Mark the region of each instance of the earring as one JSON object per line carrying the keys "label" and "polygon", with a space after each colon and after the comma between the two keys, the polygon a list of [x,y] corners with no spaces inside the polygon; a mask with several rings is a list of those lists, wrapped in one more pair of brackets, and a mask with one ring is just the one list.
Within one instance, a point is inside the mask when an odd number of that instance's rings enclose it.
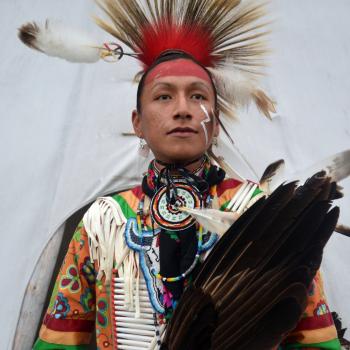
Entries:
{"label": "earring", "polygon": [[214,136],[212,139],[212,145],[216,147],[218,146],[218,141],[217,137]]}
{"label": "earring", "polygon": [[149,148],[146,142],[143,138],[140,138],[139,141],[139,149],[138,151],[139,155],[145,158],[147,158],[149,154],[150,149]]}

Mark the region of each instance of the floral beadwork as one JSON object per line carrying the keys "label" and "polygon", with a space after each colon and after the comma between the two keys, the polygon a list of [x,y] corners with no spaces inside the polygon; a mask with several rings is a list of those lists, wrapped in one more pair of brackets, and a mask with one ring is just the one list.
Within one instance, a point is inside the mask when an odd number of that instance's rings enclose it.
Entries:
{"label": "floral beadwork", "polygon": [[79,247],[81,251],[84,247],[85,243],[85,242],[82,238],[79,242]]}
{"label": "floral beadwork", "polygon": [[72,293],[77,293],[80,291],[81,287],[81,283],[79,278],[79,274],[78,270],[75,265],[71,265],[67,268],[67,272],[66,274],[62,276],[60,283],[61,288],[63,289],[67,289]]}
{"label": "floral beadwork", "polygon": [[70,306],[68,302],[68,299],[65,297],[63,295],[60,291],[57,295],[54,305],[53,310],[51,314],[55,316],[53,317],[56,319],[63,319],[66,317],[70,310]]}
{"label": "floral beadwork", "polygon": [[81,273],[85,278],[89,285],[93,285],[96,281],[96,274],[93,263],[91,261],[89,257],[86,257],[84,261],[84,263],[80,264],[80,271]]}
{"label": "floral beadwork", "polygon": [[104,328],[107,326],[108,322],[107,315],[106,317],[108,306],[106,299],[101,298],[101,299],[98,300],[96,306],[97,304],[97,309],[96,320],[99,326],[103,327]]}
{"label": "floral beadwork", "polygon": [[99,330],[99,332],[96,332],[96,335],[100,345],[97,349],[98,350],[111,349],[112,345],[112,339],[106,334],[102,332],[102,334]]}
{"label": "floral beadwork", "polygon": [[317,316],[321,316],[329,313],[330,312],[328,307],[326,303],[322,300],[317,304],[317,305],[314,311],[314,315]]}
{"label": "floral beadwork", "polygon": [[94,303],[95,295],[93,290],[89,288],[86,288],[85,292],[81,295],[80,300],[80,302],[85,312],[89,312],[94,310],[95,308]]}

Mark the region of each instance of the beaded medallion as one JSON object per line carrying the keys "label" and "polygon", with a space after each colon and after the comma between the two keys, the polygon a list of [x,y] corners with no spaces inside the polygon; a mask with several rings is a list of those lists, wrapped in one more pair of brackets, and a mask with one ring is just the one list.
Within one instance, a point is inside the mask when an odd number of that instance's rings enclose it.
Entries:
{"label": "beaded medallion", "polygon": [[169,203],[167,200],[166,190],[167,190],[166,186],[162,186],[153,197],[150,208],[153,220],[163,229],[173,231],[183,230],[189,227],[195,223],[195,220],[187,213],[179,210],[180,207],[194,208],[198,208],[202,206],[201,196],[195,188],[185,183],[176,183],[176,198],[175,203]]}

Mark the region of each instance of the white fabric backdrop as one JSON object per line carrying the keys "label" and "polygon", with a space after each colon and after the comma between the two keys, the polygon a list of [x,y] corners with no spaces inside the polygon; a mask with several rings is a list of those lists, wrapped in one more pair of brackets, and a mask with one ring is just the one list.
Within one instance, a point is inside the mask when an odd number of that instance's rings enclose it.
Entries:
{"label": "white fabric backdrop", "polygon": [[[130,137],[122,137],[121,132],[131,131],[130,113],[135,104],[136,86],[131,84],[132,77],[138,70],[137,64],[127,57],[117,64],[74,65],[33,52],[22,45],[16,38],[16,27],[30,20],[43,20],[48,17],[58,18],[93,33],[96,37],[106,41],[106,37],[90,20],[89,16],[97,11],[91,1],[1,0],[0,5],[1,33],[0,98],[1,182],[0,193],[1,233],[2,241],[0,247],[2,281],[1,286],[0,349],[10,349],[25,289],[42,250],[56,229],[76,210],[102,193],[122,189],[138,181],[137,177],[144,165],[137,157],[137,139]],[[350,68],[350,33],[348,25],[349,1],[306,0],[302,1],[274,0],[270,6],[274,21],[272,41],[273,53],[266,86],[278,103],[278,114],[272,123],[260,117],[253,108],[243,113],[239,122],[232,126],[232,133],[240,149],[261,174],[268,162],[284,157],[290,171],[301,169],[331,154],[350,147]],[[339,312],[345,324],[350,327],[350,287],[348,255],[350,239],[336,234],[329,243],[324,261],[326,284],[331,308]],[[343,183],[347,197],[339,202],[342,208],[341,221],[350,225],[350,180]]]}

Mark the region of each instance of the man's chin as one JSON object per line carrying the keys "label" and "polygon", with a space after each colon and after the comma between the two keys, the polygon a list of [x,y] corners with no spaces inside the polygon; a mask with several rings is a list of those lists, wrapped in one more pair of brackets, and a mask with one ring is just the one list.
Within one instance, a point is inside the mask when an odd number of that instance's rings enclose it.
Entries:
{"label": "man's chin", "polygon": [[178,163],[183,164],[188,163],[192,161],[195,161],[202,157],[205,153],[204,151],[201,153],[186,152],[186,150],[182,150],[181,152],[175,152],[169,153],[165,156],[159,157],[159,159],[164,161],[165,158],[167,163]]}

